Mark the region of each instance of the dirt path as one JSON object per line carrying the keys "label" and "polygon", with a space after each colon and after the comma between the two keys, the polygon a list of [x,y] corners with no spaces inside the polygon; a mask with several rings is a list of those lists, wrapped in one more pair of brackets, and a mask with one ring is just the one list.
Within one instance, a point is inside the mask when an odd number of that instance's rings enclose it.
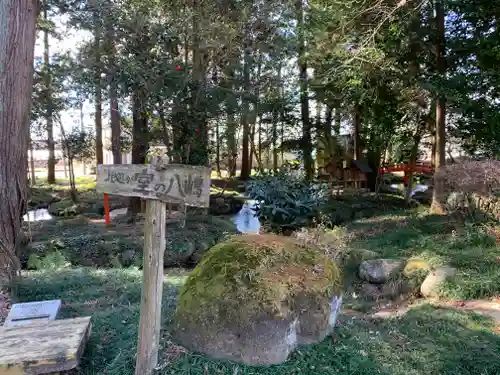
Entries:
{"label": "dirt path", "polygon": [[[433,305],[439,307],[456,309],[462,311],[472,312],[490,317],[493,319],[496,325],[496,332],[500,333],[500,297],[490,300],[479,300],[457,301],[428,301]],[[417,302],[392,308],[393,307],[384,307],[371,314],[371,318],[390,318],[404,315],[412,308],[427,302],[425,299]]]}
{"label": "dirt path", "polygon": [[498,328],[500,329],[500,297],[492,300],[472,300],[460,302],[442,302],[437,305],[441,306],[466,311],[471,311],[479,314],[488,316],[492,318],[495,322]]}

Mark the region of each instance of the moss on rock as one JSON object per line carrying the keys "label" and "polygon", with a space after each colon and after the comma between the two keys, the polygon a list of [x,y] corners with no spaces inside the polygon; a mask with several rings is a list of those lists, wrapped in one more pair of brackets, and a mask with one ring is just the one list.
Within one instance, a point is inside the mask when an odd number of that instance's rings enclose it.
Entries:
{"label": "moss on rock", "polygon": [[283,362],[297,344],[319,342],[333,329],[341,298],[342,280],[340,271],[336,264],[317,249],[303,246],[292,239],[273,235],[246,235],[233,237],[211,248],[191,274],[181,291],[175,317],[175,331],[180,342],[188,348],[215,356],[244,362],[250,364],[269,364]]}

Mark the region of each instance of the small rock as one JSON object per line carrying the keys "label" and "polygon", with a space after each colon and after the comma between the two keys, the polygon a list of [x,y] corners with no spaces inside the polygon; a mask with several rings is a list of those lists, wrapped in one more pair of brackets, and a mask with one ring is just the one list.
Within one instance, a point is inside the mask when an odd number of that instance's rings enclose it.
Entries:
{"label": "small rock", "polygon": [[425,260],[419,259],[410,259],[406,264],[403,273],[405,277],[411,278],[425,273],[426,275],[430,270],[430,266]]}
{"label": "small rock", "polygon": [[405,265],[403,261],[391,259],[375,259],[371,260],[367,260],[362,262],[359,268],[359,275],[361,279],[374,283],[378,284],[382,284],[386,282],[392,278],[400,273],[403,269]]}
{"label": "small rock", "polygon": [[422,295],[429,298],[438,297],[440,290],[440,285],[448,279],[453,277],[456,273],[456,269],[452,267],[448,266],[443,266],[431,272],[425,279],[420,288],[420,291]]}

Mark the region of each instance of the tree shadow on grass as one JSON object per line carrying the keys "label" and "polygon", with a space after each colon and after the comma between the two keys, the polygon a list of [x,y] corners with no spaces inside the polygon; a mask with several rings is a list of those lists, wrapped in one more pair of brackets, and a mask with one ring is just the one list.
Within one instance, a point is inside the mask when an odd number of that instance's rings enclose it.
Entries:
{"label": "tree shadow on grass", "polygon": [[[62,307],[58,317],[60,319],[87,316],[92,316],[92,334],[87,346],[82,365],[81,374],[124,374],[133,374],[135,363],[134,359],[137,343],[141,294],[142,272],[132,269],[99,270],[90,268],[79,268],[66,270],[49,272],[30,272],[18,283],[18,294],[21,302],[55,299],[62,299]],[[181,270],[167,270],[165,276],[162,311],[163,326],[167,326],[169,319],[174,308],[179,286],[184,282],[185,272]]]}
{"label": "tree shadow on grass", "polygon": [[200,355],[188,354],[163,370],[160,374],[193,375],[213,374],[270,375],[287,375],[291,374],[316,375],[351,374],[362,375],[472,375],[497,374],[500,370],[500,359],[497,353],[500,347],[500,337],[490,332],[490,322],[481,317],[450,310],[425,306],[413,309],[405,316],[399,319],[378,321],[346,318],[341,320],[333,335],[320,344],[302,348],[295,352],[289,361],[279,366],[263,367],[249,367],[226,362],[214,361]]}
{"label": "tree shadow on grass", "polygon": [[[318,345],[301,348],[294,353],[289,361],[279,366],[265,367],[248,367],[232,363],[212,360],[202,355],[191,353],[177,355],[168,363],[163,363],[159,374],[194,375],[218,374],[225,375],[334,375],[486,375],[500,373],[500,336],[493,334],[491,322],[482,317],[452,310],[435,308],[427,305],[410,310],[404,317],[391,320],[371,320],[341,316],[333,336]],[[60,298],[64,302],[59,318],[66,318],[92,315],[93,331],[84,356],[80,374],[130,375],[134,373],[141,290],[141,272],[136,270],[100,270],[79,268],[52,272],[30,272],[19,282],[18,289],[22,302]],[[174,309],[178,288],[185,280],[185,270],[168,270],[165,279],[163,305],[163,328],[167,327]],[[170,335],[166,329],[162,331],[162,351],[168,351]]]}

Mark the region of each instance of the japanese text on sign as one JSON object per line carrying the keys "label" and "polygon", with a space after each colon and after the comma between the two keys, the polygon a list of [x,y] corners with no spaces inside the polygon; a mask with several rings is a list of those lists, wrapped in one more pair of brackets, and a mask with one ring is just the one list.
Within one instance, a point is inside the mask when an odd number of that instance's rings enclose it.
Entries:
{"label": "japanese text on sign", "polygon": [[157,169],[150,165],[101,165],[98,167],[97,180],[97,191],[103,193],[127,196],[134,196],[152,199],[159,199],[164,201],[179,202],[183,202],[189,205],[200,206],[205,207],[209,205],[210,175],[210,168],[173,164]]}

